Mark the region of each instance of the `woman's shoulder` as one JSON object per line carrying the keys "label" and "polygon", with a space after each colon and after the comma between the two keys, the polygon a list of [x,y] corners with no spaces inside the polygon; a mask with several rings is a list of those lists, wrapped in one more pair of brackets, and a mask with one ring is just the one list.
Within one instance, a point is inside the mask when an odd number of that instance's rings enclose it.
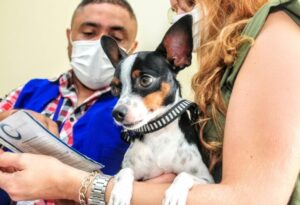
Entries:
{"label": "woman's shoulder", "polygon": [[297,69],[298,73],[300,70],[300,26],[287,14],[283,11],[277,11],[269,15],[261,31],[255,40],[254,44],[245,60],[245,62],[241,70],[247,72],[248,68],[254,72],[258,75],[262,72],[261,67],[266,72],[270,73],[275,70],[280,70],[283,72],[293,69]]}
{"label": "woman's shoulder", "polygon": [[[295,105],[300,103],[300,90],[294,88],[298,87],[300,80],[300,26],[296,24],[292,18],[283,11],[277,11],[269,15],[261,31],[255,40],[242,66],[235,82],[232,96],[235,96],[233,92],[240,93],[245,93],[249,96],[251,91],[253,95],[247,103],[258,104],[267,102],[266,97],[268,97],[271,102],[281,103],[280,106],[285,107],[290,104],[289,108],[293,108],[291,100],[292,95],[295,99]],[[282,98],[279,101],[278,97]],[[270,108],[264,108],[267,110]]]}
{"label": "woman's shoulder", "polygon": [[265,28],[269,27],[274,29],[275,28],[287,28],[289,27],[291,29],[298,29],[299,32],[300,26],[283,10],[278,10],[278,11],[270,13],[265,24],[264,29],[264,30],[268,30]]}
{"label": "woman's shoulder", "polygon": [[300,27],[288,14],[283,11],[276,11],[278,12],[271,13],[268,17],[261,31],[256,40],[256,44],[260,44],[259,48],[265,48],[267,53],[271,54],[273,52],[277,53],[282,49],[284,49],[280,53],[284,54],[285,48],[292,51],[294,47],[294,49],[300,48]]}

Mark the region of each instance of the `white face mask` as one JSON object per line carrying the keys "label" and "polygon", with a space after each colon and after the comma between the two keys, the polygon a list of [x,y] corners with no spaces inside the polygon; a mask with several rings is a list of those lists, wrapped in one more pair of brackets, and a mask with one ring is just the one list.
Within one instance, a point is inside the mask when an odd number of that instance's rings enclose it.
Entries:
{"label": "white face mask", "polygon": [[88,41],[84,40],[71,42],[72,46],[71,62],[70,63],[77,78],[87,87],[93,90],[99,89],[109,85],[114,75],[115,69],[108,58],[104,52],[99,40]]}
{"label": "white face mask", "polygon": [[193,19],[193,29],[192,27],[193,35],[193,52],[196,52],[199,46],[200,42],[200,38],[199,34],[200,30],[199,28],[200,18],[200,12],[198,6],[196,5],[191,11],[186,13],[178,14],[173,17],[173,23],[174,23],[180,19],[182,17],[189,14],[192,15]]}

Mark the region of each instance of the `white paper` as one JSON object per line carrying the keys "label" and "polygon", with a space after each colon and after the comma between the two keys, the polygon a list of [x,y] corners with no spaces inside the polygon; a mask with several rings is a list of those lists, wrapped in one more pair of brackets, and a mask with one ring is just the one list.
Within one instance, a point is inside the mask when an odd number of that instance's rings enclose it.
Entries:
{"label": "white paper", "polygon": [[85,156],[66,144],[61,140],[51,133],[32,116],[28,113],[24,111],[18,111],[0,122],[0,143],[9,149],[14,152],[40,154],[52,156],[58,159],[64,163],[76,168],[89,172],[103,168],[103,165]]}

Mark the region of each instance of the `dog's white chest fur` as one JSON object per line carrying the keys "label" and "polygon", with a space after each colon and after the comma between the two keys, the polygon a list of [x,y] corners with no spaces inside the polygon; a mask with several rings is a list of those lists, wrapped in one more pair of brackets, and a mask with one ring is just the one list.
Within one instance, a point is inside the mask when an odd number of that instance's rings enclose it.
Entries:
{"label": "dog's white chest fur", "polygon": [[128,167],[134,170],[135,179],[147,179],[152,178],[166,172],[175,172],[179,167],[174,166],[173,163],[175,155],[178,150],[180,140],[183,144],[183,134],[180,130],[178,133],[178,127],[176,128],[174,123],[171,124],[174,124],[153,133],[145,135],[143,141],[135,140],[131,145],[125,155],[122,166],[124,168]]}
{"label": "dog's white chest fur", "polygon": [[129,205],[132,192],[132,184],[134,180],[144,180],[156,177],[164,173],[174,173],[178,174],[174,181],[165,193],[164,202],[163,204],[170,204],[170,201],[175,201],[175,204],[185,204],[189,189],[196,183],[213,183],[213,180],[207,168],[203,162],[200,153],[194,143],[188,143],[180,129],[178,123],[178,118],[176,120],[164,128],[150,134],[144,136],[143,140],[135,140],[130,146],[125,155],[123,162],[121,171],[115,176],[115,184],[109,205],[124,204]]}
{"label": "dog's white chest fur", "polygon": [[[178,119],[166,127],[155,132],[145,135],[143,141],[135,140],[128,149],[123,160],[122,168],[130,168],[133,170],[135,179],[149,179],[160,175],[164,173],[177,173],[186,172],[196,177],[210,176],[206,167],[203,162],[200,154],[195,144],[189,144],[186,140],[183,133],[181,131],[178,126]],[[209,182],[210,178],[205,179]]]}

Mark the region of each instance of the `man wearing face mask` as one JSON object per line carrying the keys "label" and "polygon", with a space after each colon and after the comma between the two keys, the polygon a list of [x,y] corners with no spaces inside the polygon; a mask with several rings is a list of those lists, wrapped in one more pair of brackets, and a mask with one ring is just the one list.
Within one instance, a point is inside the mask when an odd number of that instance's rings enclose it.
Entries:
{"label": "man wearing face mask", "polygon": [[[71,29],[67,29],[68,47],[68,52],[71,64],[72,70],[63,74],[56,81],[51,81],[44,79],[35,79],[30,81],[22,87],[16,90],[0,103],[1,114],[0,119],[3,119],[15,111],[15,109],[26,109],[34,111],[36,116],[43,118],[47,117],[53,120],[58,126],[60,136],[64,141],[98,161],[101,154],[105,151],[98,148],[94,150],[92,148],[94,144],[107,138],[113,138],[114,132],[118,133],[117,139],[112,139],[107,146],[105,141],[99,143],[107,149],[117,146],[118,150],[122,152],[123,143],[118,142],[119,135],[119,129],[109,124],[112,123],[110,110],[116,101],[110,94],[110,89],[109,84],[113,76],[114,70],[109,60],[101,48],[99,39],[104,35],[108,35],[116,39],[120,46],[129,51],[134,50],[137,44],[135,40],[137,29],[137,24],[135,16],[129,4],[123,0],[83,0],[74,12],[71,25]],[[108,165],[108,163],[104,163],[108,172],[114,172],[118,165]],[[114,159],[113,150],[107,157]],[[106,124],[110,129],[102,133],[102,129],[106,128]],[[96,150],[101,150],[101,153],[95,154]],[[101,133],[110,137],[101,136]],[[88,145],[86,150],[83,146]],[[121,143],[120,148],[117,143]],[[93,134],[91,130],[96,131]]]}
{"label": "man wearing face mask", "polygon": [[135,40],[137,32],[137,21],[134,13],[129,3],[125,0],[83,0],[78,6],[74,12],[71,24],[71,28],[67,29],[68,47],[68,53],[72,70],[61,75],[58,79],[53,81],[45,79],[35,79],[31,80],[23,86],[10,93],[7,97],[0,102],[0,120],[4,119],[19,109],[24,109],[28,110],[43,124],[69,145],[91,158],[105,165],[104,173],[113,175],[119,170],[123,156],[128,146],[120,137],[120,128],[115,125],[111,116],[111,112],[116,100],[111,94],[109,85],[113,75],[114,69],[104,52],[100,44],[100,39],[102,35],[107,35],[113,37],[124,50],[129,53],[135,50],[137,43]]}

